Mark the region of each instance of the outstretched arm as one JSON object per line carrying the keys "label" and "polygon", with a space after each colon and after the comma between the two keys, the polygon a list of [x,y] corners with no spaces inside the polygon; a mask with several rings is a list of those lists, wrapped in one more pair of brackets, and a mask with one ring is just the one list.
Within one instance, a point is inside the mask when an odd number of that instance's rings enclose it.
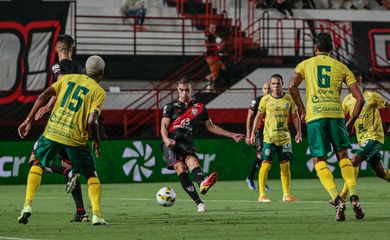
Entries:
{"label": "outstretched arm", "polygon": [[32,109],[25,120],[24,121],[18,128],[18,132],[20,137],[23,138],[28,134],[31,128],[31,124],[37,111],[46,104],[51,97],[56,95],[56,93],[54,89],[50,85],[45,91],[40,94],[34,105]]}
{"label": "outstretched arm", "polygon": [[353,126],[359,115],[363,107],[365,102],[364,97],[361,90],[356,82],[349,86],[349,89],[353,96],[356,100],[356,103],[353,112],[350,117],[346,124],[346,127],[349,129]]}
{"label": "outstretched arm", "polygon": [[212,123],[212,122],[210,119],[205,121],[206,126],[208,131],[214,134],[230,138],[234,139],[237,142],[241,141],[245,136],[242,134],[231,132],[224,129]]}
{"label": "outstretched arm", "polygon": [[300,73],[294,72],[289,84],[289,92],[298,108],[298,110],[301,115],[301,121],[305,122],[306,112],[305,107],[302,100],[298,87],[301,83],[303,79]]}

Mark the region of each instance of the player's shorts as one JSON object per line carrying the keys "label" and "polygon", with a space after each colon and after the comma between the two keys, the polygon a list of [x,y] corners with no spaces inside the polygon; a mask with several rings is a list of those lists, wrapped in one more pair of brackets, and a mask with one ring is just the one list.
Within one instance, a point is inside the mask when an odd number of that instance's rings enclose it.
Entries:
{"label": "player's shorts", "polygon": [[341,150],[351,148],[350,143],[348,136],[348,132],[346,128],[345,119],[343,118],[324,118],[322,119],[318,119],[307,123],[307,130],[309,146],[311,153],[312,157],[326,157],[331,150],[331,144],[332,144],[334,151],[337,152]]}
{"label": "player's shorts", "polygon": [[43,136],[41,136],[38,140],[34,146],[34,153],[37,160],[41,163],[43,167],[50,167],[55,160],[58,153],[62,150],[64,150],[70,159],[73,164],[72,171],[76,173],[80,172],[86,176],[92,176],[95,172],[95,163],[92,155],[90,150],[88,146],[77,146],[77,147],[65,145],[48,139]]}
{"label": "player's shorts", "polygon": [[362,145],[360,145],[360,149],[359,149],[354,153],[356,154],[361,158],[369,163],[372,168],[375,168],[379,162],[383,159],[383,155],[381,152],[383,149],[383,145],[381,142],[374,140],[366,140],[366,142]]}
{"label": "player's shorts", "polygon": [[184,141],[176,140],[176,142],[173,148],[168,147],[163,143],[162,142],[161,146],[163,153],[163,157],[166,162],[167,168],[173,170],[173,166],[177,163],[181,161],[184,161],[187,156],[193,156],[198,159],[197,154],[196,156],[196,151],[193,145],[189,143]]}
{"label": "player's shorts", "polygon": [[280,161],[285,160],[289,160],[290,162],[293,158],[292,151],[292,145],[290,144],[285,144],[280,146],[274,145],[276,144],[268,143],[264,142],[262,150],[261,157],[262,160],[271,161],[275,160],[276,158]]}
{"label": "player's shorts", "polygon": [[256,150],[256,154],[258,159],[261,159],[261,155],[263,144],[263,132],[262,134],[263,129],[259,129],[261,130],[257,130],[256,133],[255,144],[254,146]]}

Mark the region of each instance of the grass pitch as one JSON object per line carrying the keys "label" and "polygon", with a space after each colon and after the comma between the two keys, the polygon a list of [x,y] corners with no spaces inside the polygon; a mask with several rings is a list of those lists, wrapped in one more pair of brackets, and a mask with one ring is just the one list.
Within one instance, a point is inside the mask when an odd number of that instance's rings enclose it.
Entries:
{"label": "grass pitch", "polygon": [[[288,239],[387,239],[389,234],[390,214],[390,184],[378,178],[359,178],[358,189],[366,215],[363,220],[355,220],[350,204],[347,205],[347,220],[343,222],[335,222],[335,209],[328,202],[329,196],[322,187],[318,179],[292,180],[292,193],[299,198],[300,202],[290,203],[281,202],[281,185],[279,180],[269,180],[269,186],[273,189],[269,194],[272,203],[257,203],[258,193],[248,189],[244,181],[232,181],[218,182],[203,199],[209,211],[201,214],[196,212],[196,206],[181,188],[180,183],[102,184],[102,208],[103,216],[109,225],[105,226],[93,226],[87,223],[70,223],[69,221],[74,213],[74,205],[70,195],[64,192],[65,185],[42,185],[33,203],[33,213],[27,226],[18,224],[17,219],[24,201],[25,185],[0,186],[0,239],[129,239]],[[155,193],[163,186],[172,186],[177,194],[177,200],[174,206],[169,208],[158,206],[155,200]],[[82,185],[87,211],[91,215],[86,185]],[[341,189],[342,180],[336,179],[339,189]]]}

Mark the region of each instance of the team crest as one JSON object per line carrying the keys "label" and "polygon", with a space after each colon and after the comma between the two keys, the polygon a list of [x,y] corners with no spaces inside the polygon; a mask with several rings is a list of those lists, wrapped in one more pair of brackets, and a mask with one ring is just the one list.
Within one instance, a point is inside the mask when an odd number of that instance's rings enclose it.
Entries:
{"label": "team crest", "polygon": [[198,109],[196,108],[192,108],[191,110],[193,115],[196,115],[198,113]]}

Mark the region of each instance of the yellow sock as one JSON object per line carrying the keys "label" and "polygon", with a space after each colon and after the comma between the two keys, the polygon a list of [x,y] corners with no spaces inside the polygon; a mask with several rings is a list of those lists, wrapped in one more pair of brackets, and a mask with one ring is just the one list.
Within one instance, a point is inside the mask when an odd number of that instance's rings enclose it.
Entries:
{"label": "yellow sock", "polygon": [[280,164],[281,173],[280,171],[282,187],[283,191],[283,195],[285,196],[289,196],[290,194],[290,184],[291,180],[290,167],[289,162],[285,162]]}
{"label": "yellow sock", "polygon": [[27,183],[25,199],[24,207],[28,206],[26,205],[31,205],[36,193],[38,190],[41,182],[43,170],[41,167],[37,166],[32,166],[30,169],[28,176]]}
{"label": "yellow sock", "polygon": [[348,158],[344,158],[339,161],[339,164],[341,171],[342,176],[348,189],[350,196],[357,195],[356,185],[356,181],[355,172],[352,165],[351,160]]}
{"label": "yellow sock", "polygon": [[[346,183],[345,182],[342,190],[340,194],[342,196],[347,196],[348,192],[348,188]],[[354,167],[355,178],[357,178],[359,171],[359,167]]]}
{"label": "yellow sock", "polygon": [[96,177],[92,177],[87,180],[88,185],[88,192],[92,207],[92,210],[93,214],[99,217],[101,216],[101,211],[100,213],[101,207],[101,188],[99,179]]}
{"label": "yellow sock", "polygon": [[268,176],[268,173],[271,167],[271,165],[270,163],[262,162],[261,167],[259,173],[259,179],[258,177],[259,184],[259,188],[260,196],[266,195],[266,184]]}
{"label": "yellow sock", "polygon": [[388,169],[387,168],[386,173],[384,179],[389,182],[390,182],[390,170]]}
{"label": "yellow sock", "polygon": [[319,178],[323,186],[330,195],[333,201],[334,200],[335,200],[338,195],[338,192],[334,181],[333,176],[331,172],[327,166],[327,163],[324,161],[319,161],[315,166],[316,171]]}

